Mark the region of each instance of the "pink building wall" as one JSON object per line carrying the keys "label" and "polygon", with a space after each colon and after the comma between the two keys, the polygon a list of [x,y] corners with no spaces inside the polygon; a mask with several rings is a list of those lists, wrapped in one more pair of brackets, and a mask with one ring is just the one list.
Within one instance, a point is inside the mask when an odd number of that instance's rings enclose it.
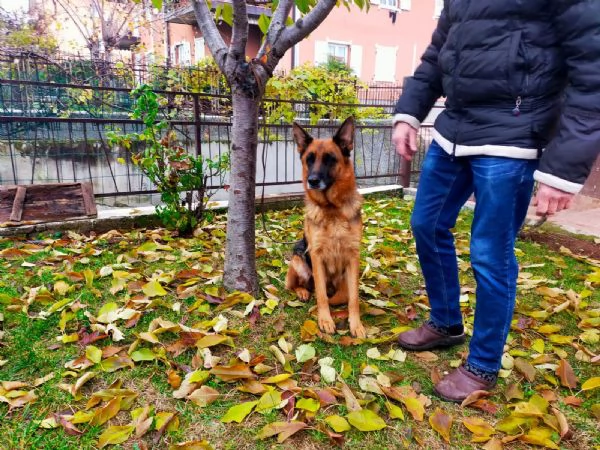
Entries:
{"label": "pink building wall", "polygon": [[[345,7],[336,8],[321,25],[306,39],[299,44],[297,63],[315,61],[317,41],[347,43],[350,47],[350,66],[352,66],[352,46],[362,46],[362,59],[360,78],[367,82],[383,81],[377,79],[375,71],[377,46],[396,47],[396,68],[393,82],[401,83],[404,77],[411,75],[420,61],[420,57],[429,43],[437,22],[435,15],[435,0],[411,0],[409,11],[397,11],[395,24],[390,14],[391,10],[373,3],[368,13],[355,7],[348,11]],[[289,68],[292,62],[289,51],[280,67]]]}

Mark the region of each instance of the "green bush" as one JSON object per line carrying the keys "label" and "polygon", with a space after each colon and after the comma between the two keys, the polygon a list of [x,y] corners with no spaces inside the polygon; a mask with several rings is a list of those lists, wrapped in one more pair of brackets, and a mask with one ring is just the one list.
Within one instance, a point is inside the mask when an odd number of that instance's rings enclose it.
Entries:
{"label": "green bush", "polygon": [[176,229],[183,234],[189,234],[203,219],[207,203],[213,193],[208,188],[208,183],[211,177],[219,177],[222,185],[226,171],[229,169],[229,154],[224,154],[213,159],[188,154],[185,149],[177,145],[174,132],[165,119],[161,119],[161,107],[167,102],[160,97],[147,85],[141,85],[132,92],[134,103],[131,117],[143,121],[144,127],[141,132],[124,135],[110,132],[109,141],[114,145],[118,145],[131,149],[134,144],[142,144],[143,150],[133,155],[132,160],[157,188],[161,196],[162,204],[156,207],[157,214],[165,226],[170,229]]}

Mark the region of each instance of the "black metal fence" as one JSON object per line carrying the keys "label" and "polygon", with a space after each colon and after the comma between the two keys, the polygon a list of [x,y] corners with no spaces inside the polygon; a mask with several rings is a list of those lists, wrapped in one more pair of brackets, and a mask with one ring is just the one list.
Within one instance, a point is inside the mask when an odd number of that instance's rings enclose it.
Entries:
{"label": "black metal fence", "polygon": [[[155,188],[132,162],[132,152],[138,152],[140,148],[127,149],[111,145],[106,138],[109,132],[126,134],[141,131],[143,123],[130,117],[132,104],[130,87],[118,86],[118,81],[96,82],[102,78],[95,77],[93,86],[73,77],[73,70],[62,71],[71,75],[51,80],[36,79],[39,74],[47,73],[47,67],[38,71],[21,67],[21,72],[7,73],[5,65],[0,64],[0,184],[25,184],[59,182],[92,181],[97,201],[111,206],[153,204],[158,201]],[[157,89],[165,100],[162,111],[176,135],[178,144],[189,152],[211,158],[229,150],[231,123],[229,97],[220,94]],[[260,126],[257,177],[257,194],[300,192],[301,166],[294,147],[290,123],[269,123],[265,120]],[[401,179],[400,163],[391,144],[391,119],[360,120],[357,125],[354,159],[357,178],[362,187],[395,183],[408,183]],[[291,102],[291,106],[297,117],[315,137],[330,137],[344,115],[370,116],[366,113],[376,105],[389,110],[394,104],[384,99],[397,95],[387,86],[358,104],[328,104],[313,101]],[[308,120],[311,108],[324,107],[331,111],[331,118],[312,124]],[[405,177],[417,178],[421,160],[418,155],[415,163],[403,172]],[[263,103],[263,118],[269,110],[288,100],[268,100]],[[421,129],[422,142],[430,142],[429,128]],[[220,190],[214,198],[225,198],[226,194]]]}

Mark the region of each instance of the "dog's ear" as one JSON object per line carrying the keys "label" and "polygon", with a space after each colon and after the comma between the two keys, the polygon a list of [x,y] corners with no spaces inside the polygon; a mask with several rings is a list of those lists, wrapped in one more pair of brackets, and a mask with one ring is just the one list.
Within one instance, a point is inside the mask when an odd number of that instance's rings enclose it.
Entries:
{"label": "dog's ear", "polygon": [[354,136],[355,128],[353,116],[349,116],[340,127],[335,135],[332,140],[341,148],[343,156],[349,157],[350,153],[353,149],[354,145]]}
{"label": "dog's ear", "polygon": [[298,152],[299,152],[301,156],[311,143],[313,141],[313,137],[303,128],[295,122],[293,124],[293,136],[296,143]]}

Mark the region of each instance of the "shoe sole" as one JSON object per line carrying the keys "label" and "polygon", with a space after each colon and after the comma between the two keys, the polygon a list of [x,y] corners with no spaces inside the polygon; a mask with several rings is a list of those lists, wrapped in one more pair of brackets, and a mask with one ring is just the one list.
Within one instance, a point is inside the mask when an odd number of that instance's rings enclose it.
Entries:
{"label": "shoe sole", "polygon": [[416,351],[422,351],[434,349],[439,348],[444,348],[451,347],[457,345],[463,344],[465,341],[465,336],[451,337],[441,340],[420,345],[407,344],[399,340],[397,341],[400,347],[407,350]]}

